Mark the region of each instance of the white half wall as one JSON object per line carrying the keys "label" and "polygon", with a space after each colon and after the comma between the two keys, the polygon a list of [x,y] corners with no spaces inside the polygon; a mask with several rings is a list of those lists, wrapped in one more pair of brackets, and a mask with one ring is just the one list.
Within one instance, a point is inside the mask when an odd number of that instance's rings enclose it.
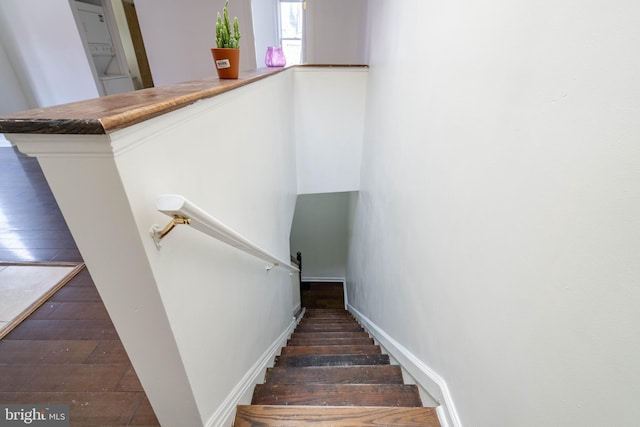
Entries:
{"label": "white half wall", "polygon": [[[217,76],[210,48],[216,47],[215,28],[217,12],[222,12],[226,0],[136,0],[135,4],[149,62],[155,85],[160,86],[168,84]],[[235,0],[230,2],[229,9],[230,18],[238,16],[241,36],[240,70],[252,70],[256,68],[256,56],[254,43],[251,4],[251,0]]]}
{"label": "white half wall", "polygon": [[298,194],[303,194],[357,191],[360,186],[360,166],[361,162],[367,77],[368,73],[367,68],[346,68],[342,67],[330,68],[301,67],[294,69],[294,105],[294,121],[296,144]]}
{"label": "white half wall", "polygon": [[99,94],[73,14],[69,0],[1,0],[0,5],[0,38],[22,87],[30,107],[43,107],[98,97]]}
{"label": "white half wall", "polygon": [[[8,135],[23,152],[36,156],[161,424],[169,426],[201,426],[228,418],[230,393],[246,399],[237,403],[250,403],[242,392],[253,373],[290,327],[295,309],[299,306],[298,277],[279,267],[267,271],[265,262],[187,226],[178,226],[163,241],[158,251],[149,233],[154,224],[165,226],[170,218],[156,211],[155,200],[161,194],[180,194],[234,230],[282,260],[289,257],[289,234],[295,206],[295,147],[290,119],[292,114],[292,76],[290,70],[105,136],[51,135]],[[273,125],[273,131],[265,135],[263,128]]]}
{"label": "white half wall", "polygon": [[621,0],[606,2],[495,0],[473,3],[370,0],[370,55],[361,189],[356,208],[348,271],[349,303],[446,381],[462,425],[480,427],[568,426],[636,426],[640,417],[640,363],[640,314],[640,261],[640,162],[638,116],[640,109],[640,31],[640,3]]}

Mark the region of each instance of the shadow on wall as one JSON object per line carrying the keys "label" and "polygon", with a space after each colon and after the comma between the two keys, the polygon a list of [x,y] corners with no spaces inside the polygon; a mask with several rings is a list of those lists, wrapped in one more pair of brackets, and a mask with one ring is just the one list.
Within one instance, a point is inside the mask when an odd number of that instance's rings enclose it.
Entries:
{"label": "shadow on wall", "polygon": [[353,199],[357,196],[358,192],[341,192],[337,193],[307,194],[298,196],[290,236],[290,245],[292,253],[302,252],[304,263],[302,281],[312,282],[317,281],[323,282],[330,281],[344,282],[346,275],[350,214]]}

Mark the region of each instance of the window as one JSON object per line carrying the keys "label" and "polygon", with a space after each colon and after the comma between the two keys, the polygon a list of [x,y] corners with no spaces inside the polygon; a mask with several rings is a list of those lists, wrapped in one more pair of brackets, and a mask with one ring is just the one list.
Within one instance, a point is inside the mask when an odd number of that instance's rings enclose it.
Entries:
{"label": "window", "polygon": [[302,41],[303,33],[303,19],[305,2],[301,0],[279,0],[279,7],[280,31],[280,42],[287,60],[287,64],[292,65],[303,63],[303,45]]}

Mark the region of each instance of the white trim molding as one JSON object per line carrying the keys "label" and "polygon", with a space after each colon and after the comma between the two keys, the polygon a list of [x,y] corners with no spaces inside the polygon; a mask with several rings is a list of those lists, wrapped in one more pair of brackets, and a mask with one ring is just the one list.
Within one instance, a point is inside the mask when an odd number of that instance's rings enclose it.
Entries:
{"label": "white trim molding", "polygon": [[442,427],[462,427],[461,423],[455,408],[452,397],[445,381],[442,377],[389,335],[383,330],[351,305],[348,305],[348,309],[361,324],[389,354],[392,357],[412,376],[418,386],[420,387],[435,399],[441,405],[437,408],[437,413]]}
{"label": "white trim molding", "polygon": [[300,312],[300,316],[297,317],[299,317],[301,316],[304,310],[305,309],[301,306],[301,302],[294,307],[293,312],[294,317],[297,315],[295,314]]}
{"label": "white trim molding", "polygon": [[9,147],[13,146],[12,145],[4,136],[4,134],[0,133],[0,148]]}
{"label": "white trim molding", "polygon": [[276,356],[294,330],[297,324],[297,319],[293,317],[291,322],[283,332],[248,371],[238,384],[234,387],[225,400],[209,419],[205,427],[232,426],[237,405],[242,403],[243,396],[252,394],[253,388],[264,374],[267,367],[272,366]]}
{"label": "white trim molding", "polygon": [[302,281],[305,282],[340,282],[345,283],[346,279],[343,277],[320,277],[306,276],[302,276]]}

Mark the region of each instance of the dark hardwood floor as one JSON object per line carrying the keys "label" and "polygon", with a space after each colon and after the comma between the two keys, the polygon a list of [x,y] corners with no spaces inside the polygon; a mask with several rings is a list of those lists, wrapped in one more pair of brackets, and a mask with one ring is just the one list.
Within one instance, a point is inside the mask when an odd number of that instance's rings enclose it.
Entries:
{"label": "dark hardwood floor", "polygon": [[[97,291],[89,273],[85,268],[9,334],[0,341],[0,403],[45,404],[69,404],[71,413],[70,422],[74,426],[159,426],[157,419]],[[17,153],[13,148],[0,148],[0,262],[81,262],[82,259],[36,160]]]}
{"label": "dark hardwood floor", "polygon": [[345,309],[343,284],[336,282],[303,282],[302,287],[302,306],[311,309]]}
{"label": "dark hardwood floor", "polygon": [[15,149],[2,147],[0,151],[0,261],[10,262],[83,261],[78,250],[36,159],[18,153]]}

